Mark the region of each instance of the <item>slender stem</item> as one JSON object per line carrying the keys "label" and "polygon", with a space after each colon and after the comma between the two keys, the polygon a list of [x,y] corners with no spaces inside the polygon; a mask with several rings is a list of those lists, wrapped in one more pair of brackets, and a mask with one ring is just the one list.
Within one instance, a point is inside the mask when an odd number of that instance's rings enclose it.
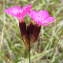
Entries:
{"label": "slender stem", "polygon": [[29,63],[30,63],[30,40],[29,33],[26,28],[26,23],[24,22],[20,22],[19,25],[20,30],[22,37],[22,38],[27,49],[29,53]]}
{"label": "slender stem", "polygon": [[30,45],[29,50],[29,63],[31,63],[31,61],[30,52],[32,43],[36,41],[38,37],[40,32],[41,26],[37,26],[36,24],[30,23],[31,24],[27,26],[27,32],[30,38],[29,47]]}
{"label": "slender stem", "polygon": [[23,22],[19,22],[19,26],[22,37],[23,40],[26,47],[29,52],[29,63],[31,62],[30,59],[30,54],[31,44],[36,41],[38,37],[40,32],[41,26],[37,26],[36,24],[30,23],[30,25],[26,26],[26,24],[23,20]]}

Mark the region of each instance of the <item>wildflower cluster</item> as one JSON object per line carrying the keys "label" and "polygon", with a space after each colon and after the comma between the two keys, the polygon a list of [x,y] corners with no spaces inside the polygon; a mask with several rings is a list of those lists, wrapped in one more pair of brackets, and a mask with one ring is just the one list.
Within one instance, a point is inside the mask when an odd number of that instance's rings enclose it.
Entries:
{"label": "wildflower cluster", "polygon": [[[41,26],[47,26],[51,23],[54,22],[55,18],[51,16],[48,12],[49,11],[43,10],[37,11],[32,9],[32,5],[27,5],[23,7],[18,6],[14,6],[9,8],[3,11],[5,12],[10,15],[11,15],[17,18],[19,22],[19,26],[22,37],[24,41],[25,46],[28,48],[30,48],[30,43],[35,42],[35,39],[36,41],[38,37],[40,32]],[[29,16],[31,20],[30,19],[30,24],[27,26],[24,20],[24,18],[27,14]]]}

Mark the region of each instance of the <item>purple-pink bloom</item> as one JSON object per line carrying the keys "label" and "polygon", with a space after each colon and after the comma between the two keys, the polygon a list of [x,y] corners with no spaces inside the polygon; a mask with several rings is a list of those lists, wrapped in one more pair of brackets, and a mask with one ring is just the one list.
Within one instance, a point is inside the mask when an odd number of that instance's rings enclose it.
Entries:
{"label": "purple-pink bloom", "polygon": [[21,20],[25,17],[28,12],[30,12],[30,10],[32,6],[31,5],[27,5],[23,7],[18,6],[14,6],[9,8],[3,11],[6,12],[8,14],[13,16],[19,19],[20,20]]}
{"label": "purple-pink bloom", "polygon": [[50,15],[48,12],[49,11],[43,10],[39,11],[31,10],[29,14],[29,15],[34,22],[40,26],[46,26],[53,22],[54,22],[55,18],[51,16]]}

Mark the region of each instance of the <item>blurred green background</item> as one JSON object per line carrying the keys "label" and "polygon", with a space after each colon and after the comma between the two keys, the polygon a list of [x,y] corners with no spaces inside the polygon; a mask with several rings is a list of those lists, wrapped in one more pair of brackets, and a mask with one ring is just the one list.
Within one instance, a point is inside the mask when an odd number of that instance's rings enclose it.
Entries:
{"label": "blurred green background", "polygon": [[[63,1],[61,0],[0,0],[0,63],[29,63],[29,59],[30,61],[30,63],[63,63]],[[41,9],[48,10],[51,14],[51,15],[55,17],[56,18],[56,22],[55,22],[47,27],[42,27],[41,30],[39,37],[36,43],[32,45],[32,47],[30,53],[30,60],[29,57],[29,51],[28,53],[26,49],[25,51],[25,47],[22,39],[21,38],[20,32],[18,24],[18,20],[15,18],[4,13],[4,9],[8,8],[12,6],[18,5],[23,6],[27,5],[25,4],[31,4],[33,5],[33,9],[38,10],[43,10]],[[25,19],[26,21],[29,19]]]}

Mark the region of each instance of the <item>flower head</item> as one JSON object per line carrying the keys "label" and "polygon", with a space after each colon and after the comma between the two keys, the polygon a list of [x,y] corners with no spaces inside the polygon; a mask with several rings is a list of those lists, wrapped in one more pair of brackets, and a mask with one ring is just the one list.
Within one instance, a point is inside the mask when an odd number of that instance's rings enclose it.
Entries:
{"label": "flower head", "polygon": [[49,11],[43,10],[39,11],[31,10],[29,14],[29,15],[35,23],[41,26],[46,26],[53,22],[54,22],[55,18],[51,16],[50,15],[48,12]]}
{"label": "flower head", "polygon": [[8,14],[18,18],[20,20],[22,20],[30,10],[32,6],[31,5],[27,5],[23,7],[18,6],[14,6],[9,8],[3,11],[6,12]]}

